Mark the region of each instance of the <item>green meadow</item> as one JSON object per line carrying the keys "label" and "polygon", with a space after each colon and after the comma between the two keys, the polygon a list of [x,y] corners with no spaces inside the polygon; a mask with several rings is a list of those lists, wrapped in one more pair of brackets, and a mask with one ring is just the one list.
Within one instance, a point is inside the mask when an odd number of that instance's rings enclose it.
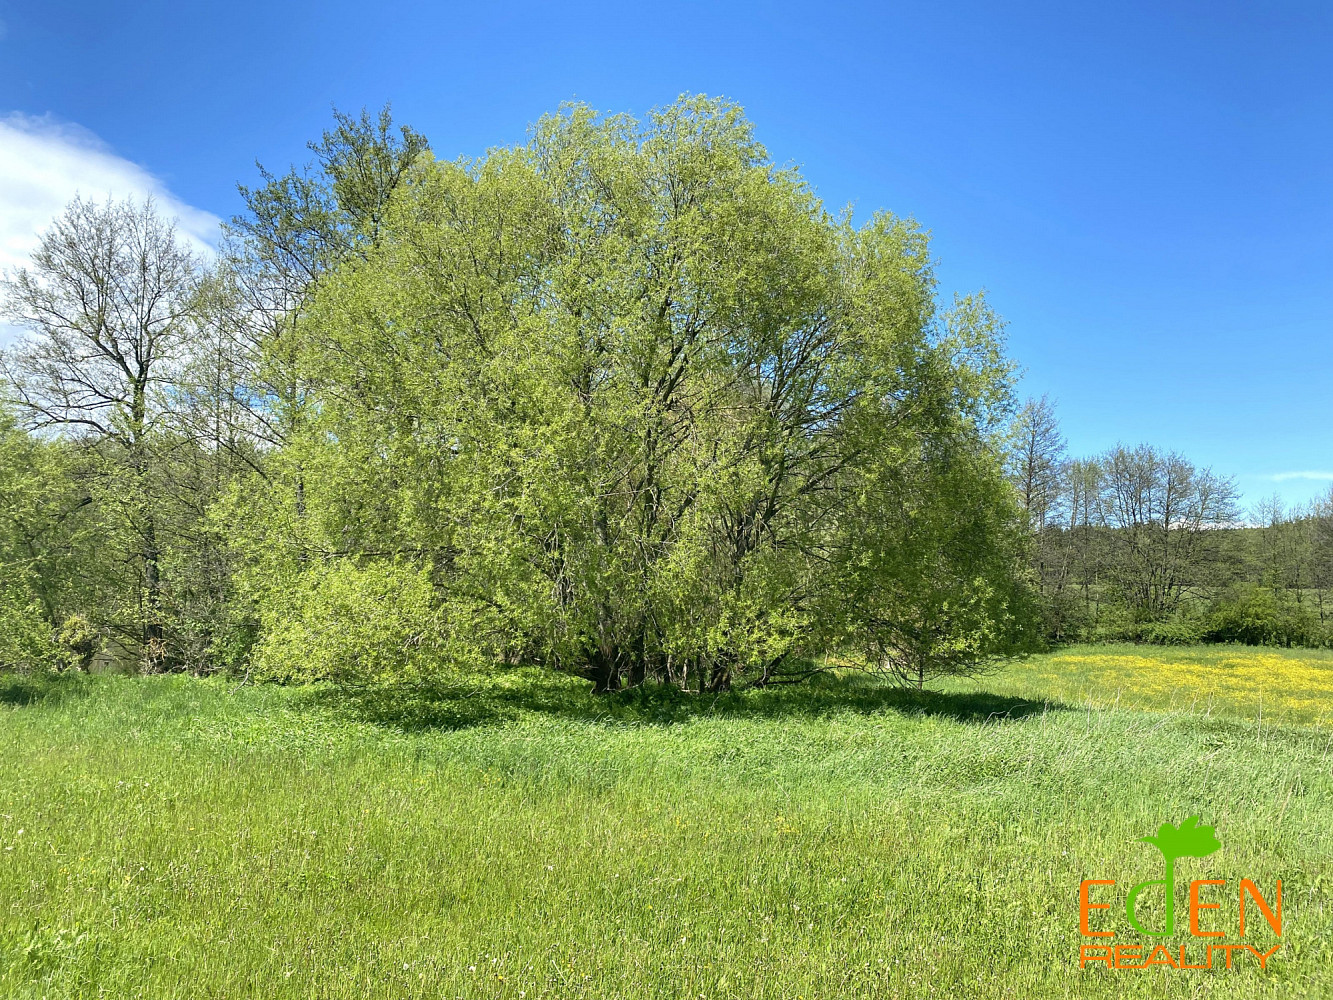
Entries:
{"label": "green meadow", "polygon": [[[8,997],[452,997],[559,998],[1110,997],[1327,997],[1333,991],[1333,730],[1305,687],[1285,718],[1277,685],[1266,685],[1261,715],[1246,698],[1164,698],[1163,676],[1212,669],[1220,692],[1245,658],[1277,655],[1235,648],[1215,663],[1196,651],[1101,647],[1035,658],[935,693],[896,692],[858,674],[827,676],[805,685],[704,698],[656,688],[594,698],[581,680],[517,669],[410,694],[259,685],[171,676],[72,675],[0,681],[0,991]],[[1122,896],[1131,884],[1161,877],[1161,857],[1139,838],[1196,814],[1216,828],[1220,851],[1178,862],[1175,947],[1196,945],[1184,917],[1189,879],[1228,879],[1206,921],[1235,942],[1237,880],[1283,886],[1281,939],[1252,914],[1246,942],[1277,950],[1263,971],[1250,953],[1236,953],[1232,969],[1079,970],[1079,882],[1115,878],[1118,904],[1093,919],[1121,944],[1156,944],[1127,926]],[[1325,653],[1281,653],[1301,670],[1329,671]],[[1143,921],[1158,927],[1162,902],[1144,894]]]}

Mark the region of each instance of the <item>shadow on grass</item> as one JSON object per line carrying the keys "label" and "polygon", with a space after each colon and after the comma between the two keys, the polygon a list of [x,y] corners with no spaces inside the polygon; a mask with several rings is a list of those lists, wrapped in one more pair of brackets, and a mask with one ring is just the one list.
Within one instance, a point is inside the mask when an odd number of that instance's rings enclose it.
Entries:
{"label": "shadow on grass", "polygon": [[675,725],[701,718],[820,718],[850,713],[869,714],[884,712],[941,717],[972,724],[1017,719],[1047,711],[1067,711],[1065,704],[1028,700],[981,691],[945,692],[905,690],[865,676],[818,675],[802,684],[731,692],[719,695],[687,693],[668,685],[649,685],[608,695],[592,695],[584,681],[560,673],[515,667],[454,684],[325,690],[316,697],[327,704],[369,722],[411,730],[464,728],[513,720],[526,715],[616,725]]}
{"label": "shadow on grass", "polygon": [[45,672],[29,674],[0,674],[0,706],[22,707],[43,703],[52,704],[74,696],[81,696],[87,688],[85,675],[68,672]]}

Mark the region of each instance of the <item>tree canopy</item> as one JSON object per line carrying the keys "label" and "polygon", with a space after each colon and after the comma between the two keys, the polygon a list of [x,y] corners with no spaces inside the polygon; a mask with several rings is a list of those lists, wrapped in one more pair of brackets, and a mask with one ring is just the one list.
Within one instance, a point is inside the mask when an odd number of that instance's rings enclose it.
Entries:
{"label": "tree canopy", "polygon": [[[940,312],[926,234],[914,222],[879,213],[862,225],[828,214],[795,169],[775,167],[736,105],[694,96],[638,120],[573,105],[537,123],[527,144],[452,163],[420,155],[375,220],[375,239],[321,280],[297,329],[296,367],[311,390],[301,434],[276,456],[262,516],[251,521],[268,619],[259,659],[281,670],[294,646],[332,626],[330,592],[376,590],[404,648],[447,650],[450,659],[530,659],[584,672],[603,690],[652,676],[719,689],[742,676],[769,680],[801,655],[851,642],[885,665],[960,666],[1014,647],[1024,623],[1017,508],[1003,482],[994,430],[1010,404],[1010,368],[1001,351],[1001,324],[978,296]],[[416,616],[397,613],[384,573],[434,593]]]}

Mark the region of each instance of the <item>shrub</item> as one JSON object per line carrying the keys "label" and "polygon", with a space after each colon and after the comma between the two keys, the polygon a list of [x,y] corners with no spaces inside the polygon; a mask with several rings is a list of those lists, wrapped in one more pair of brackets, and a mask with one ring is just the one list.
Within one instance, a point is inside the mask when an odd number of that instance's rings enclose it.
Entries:
{"label": "shrub", "polygon": [[1058,644],[1073,641],[1086,634],[1092,625],[1093,618],[1081,596],[1071,588],[1041,596],[1039,608],[1041,617],[1042,636],[1049,643]]}
{"label": "shrub", "polygon": [[1137,622],[1129,609],[1118,603],[1102,604],[1082,630],[1080,637],[1084,642],[1097,643],[1135,641],[1139,640],[1141,629],[1141,623]]}
{"label": "shrub", "polygon": [[21,595],[0,586],[0,668],[29,672],[49,668],[58,662],[57,646],[53,640],[52,631],[36,601],[23,599],[28,595]]}
{"label": "shrub", "polygon": [[275,591],[264,603],[261,617],[262,633],[252,657],[252,670],[265,678],[284,681],[330,680],[347,684],[419,679],[439,671],[447,663],[475,662],[480,655],[475,646],[457,635],[449,619],[449,606],[440,602],[427,570],[396,563],[374,563],[364,566],[345,560],[303,571],[293,587]]}
{"label": "shrub", "polygon": [[1270,588],[1245,587],[1232,599],[1219,601],[1214,606],[1204,640],[1215,642],[1232,642],[1250,645],[1315,646],[1324,644],[1325,637],[1315,616],[1299,604],[1281,602]]}
{"label": "shrub", "polygon": [[60,666],[85,670],[90,667],[95,656],[102,649],[102,636],[83,615],[75,614],[68,617],[56,631],[55,638]]}
{"label": "shrub", "polygon": [[1139,632],[1139,640],[1148,644],[1177,646],[1194,645],[1202,642],[1208,629],[1209,622],[1203,617],[1183,612],[1163,621],[1146,623],[1141,626]]}

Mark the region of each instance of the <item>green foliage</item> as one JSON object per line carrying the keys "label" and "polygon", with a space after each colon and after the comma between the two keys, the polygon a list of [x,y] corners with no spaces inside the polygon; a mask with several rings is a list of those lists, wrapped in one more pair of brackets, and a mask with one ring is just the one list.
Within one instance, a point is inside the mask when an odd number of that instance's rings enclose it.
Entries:
{"label": "green foliage", "polygon": [[1029,652],[1038,645],[1038,611],[1026,579],[1015,571],[1027,554],[1020,515],[989,451],[983,447],[954,448],[943,461],[894,457],[869,469],[846,522],[849,528],[840,557],[841,577],[827,594],[826,620],[837,623],[834,645],[859,649],[870,666],[919,687],[928,675],[972,672],[994,657]]}
{"label": "green foliage", "polygon": [[1010,429],[1007,472],[1033,527],[1031,564],[1038,592],[1044,636],[1053,643],[1127,641],[1172,645],[1216,642],[1315,647],[1333,642],[1333,494],[1290,509],[1277,497],[1259,501],[1250,513],[1251,524],[1241,526],[1234,482],[1150,446],[1118,447],[1090,460],[1063,459],[1063,443],[1047,402],[1030,402]]}
{"label": "green foliage", "polygon": [[334,109],[335,127],[324,132],[320,140],[307,145],[318,161],[318,168],[293,169],[280,177],[260,167],[263,184],[257,187],[237,186],[248,211],[232,220],[228,229],[244,243],[232,249],[243,256],[232,264],[261,264],[270,279],[294,281],[287,290],[298,297],[302,286],[311,284],[323,273],[376,240],[391,195],[415,160],[429,149],[426,138],[406,125],[394,128],[390,108],[386,105],[373,119],[364,108],[358,118]]}
{"label": "green foliage", "polygon": [[1136,635],[1126,636],[1128,638],[1136,638],[1143,642],[1157,645],[1178,646],[1195,645],[1204,641],[1209,634],[1210,620],[1192,605],[1180,608],[1171,617],[1164,620],[1143,623],[1138,629]]}
{"label": "green foliage", "polygon": [[1079,628],[1070,634],[1069,638],[1091,643],[1132,642],[1163,646],[1189,646],[1213,640],[1211,636],[1212,621],[1205,608],[1195,604],[1184,605],[1168,616],[1155,620],[1140,620],[1131,609],[1118,602],[1100,605],[1095,614],[1082,619]]}
{"label": "green foliage", "polygon": [[416,570],[397,563],[374,562],[362,567],[349,560],[338,560],[300,574],[295,586],[269,595],[262,605],[263,636],[253,653],[253,668],[259,677],[289,681],[333,680],[348,683],[422,679],[439,673],[442,664],[476,663],[476,652],[453,632],[431,584],[429,569]]}
{"label": "green foliage", "polygon": [[[202,657],[217,609],[229,596],[219,540],[199,533],[203,514],[235,467],[240,449],[222,410],[204,404],[234,393],[218,359],[213,329],[225,304],[215,297],[204,266],[150,201],[97,203],[75,198],[42,236],[28,266],[0,283],[0,308],[29,334],[2,352],[3,391],[30,434],[5,428],[4,454],[26,451],[28,461],[0,532],[12,536],[48,622],[55,624],[77,612],[110,639],[124,659],[147,667],[207,669]],[[10,462],[0,457],[0,477],[11,479]]]}
{"label": "green foliage", "polygon": [[1209,618],[1206,637],[1209,641],[1242,643],[1248,645],[1315,646],[1327,644],[1327,634],[1310,607],[1288,600],[1284,601],[1270,588],[1250,585],[1239,587],[1234,597],[1221,599],[1215,603]]}
{"label": "green foliage", "polygon": [[[937,317],[927,238],[914,223],[880,214],[860,228],[828,215],[796,172],[773,165],[737,106],[691,96],[638,121],[574,106],[540,121],[527,145],[449,164],[421,155],[395,186],[370,242],[321,279],[291,341],[294,378],[310,390],[247,527],[254,579],[263,593],[318,593],[326,560],[410,565],[425,572],[455,635],[468,634],[479,658],[535,661],[581,672],[604,691],[651,676],[718,691],[741,679],[762,683],[836,633],[834,596],[847,581],[903,626],[896,637],[865,637],[876,649],[910,645],[913,669],[952,669],[1013,648],[1022,598],[1017,517],[1005,494],[991,435],[1009,406],[1010,366],[1001,353],[1001,325],[979,297],[964,298]],[[865,522],[874,506],[902,511],[890,531]],[[857,567],[856,548],[868,540],[882,546],[872,566]]]}
{"label": "green foliage", "polygon": [[53,636],[53,619],[83,596],[79,571],[88,565],[90,552],[81,502],[70,476],[69,450],[22,432],[8,411],[0,408],[0,669],[41,670],[54,666],[59,658]]}
{"label": "green foliage", "polygon": [[94,658],[103,646],[103,638],[99,631],[82,615],[74,614],[65,619],[55,633],[54,641],[59,650],[61,666],[85,670],[90,667]]}
{"label": "green foliage", "polygon": [[[1048,588],[1044,593],[1039,590],[1038,605],[1042,640],[1050,644],[1066,643],[1090,635],[1094,622],[1094,611],[1076,590],[1066,587]],[[1041,575],[1039,566],[1036,575]]]}
{"label": "green foliage", "polygon": [[57,660],[57,647],[53,641],[49,622],[45,619],[40,605],[21,590],[8,586],[0,586],[0,669],[9,669],[27,672],[49,668]]}
{"label": "green foliage", "polygon": [[[263,676],[362,682],[503,661],[538,663],[586,675],[602,692],[659,678],[694,691],[794,679],[830,644],[856,650],[904,678],[963,671],[1031,644],[1022,519],[1001,477],[1002,428],[1012,408],[1012,366],[1003,354],[1003,325],[978,295],[939,310],[927,236],[914,222],[879,213],[861,226],[828,213],[796,170],[774,165],[736,104],[687,96],[640,121],[572,105],[536,123],[526,144],[451,163],[434,160],[423,136],[381,114],[343,115],[310,147],[316,162],[240,191],[248,211],[232,221],[217,269],[194,258],[151,205],[72,203],[44,237],[32,265],[5,283],[5,310],[32,335],[4,356],[7,387],[32,435],[5,418],[0,466],[6,489],[4,556],[11,658],[75,614],[113,656],[148,669],[258,669]],[[86,642],[71,625],[59,656],[86,665]],[[115,288],[113,314],[90,313],[103,288]]]}

